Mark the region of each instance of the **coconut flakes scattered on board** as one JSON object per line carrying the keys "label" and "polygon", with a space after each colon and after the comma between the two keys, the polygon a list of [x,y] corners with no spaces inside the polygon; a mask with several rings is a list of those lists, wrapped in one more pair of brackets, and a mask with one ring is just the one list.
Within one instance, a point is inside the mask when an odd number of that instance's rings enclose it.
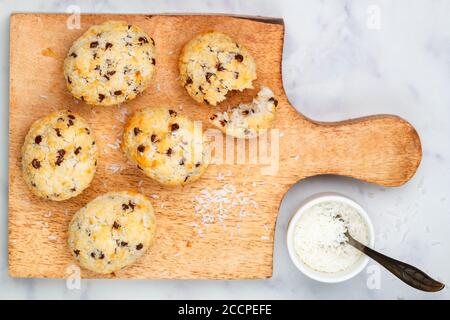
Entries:
{"label": "coconut flakes scattered on board", "polygon": [[105,168],[109,171],[114,174],[119,172],[123,170],[122,166],[119,164],[110,164]]}
{"label": "coconut flakes scattered on board", "polygon": [[[204,233],[209,226],[217,224],[223,226],[226,230],[226,220],[232,216],[242,221],[248,216],[256,214],[255,210],[259,206],[253,198],[255,192],[240,191],[232,184],[228,183],[217,189],[206,188],[202,189],[192,200],[194,209],[195,216],[199,219],[199,222],[191,223],[191,225],[197,232],[198,236],[203,236]],[[241,224],[240,223],[236,225],[237,234],[239,234],[241,229]]]}
{"label": "coconut flakes scattered on board", "polygon": [[126,118],[128,114],[129,113],[127,108],[118,106],[119,112],[116,116],[116,118],[119,122],[124,123],[125,123]]}

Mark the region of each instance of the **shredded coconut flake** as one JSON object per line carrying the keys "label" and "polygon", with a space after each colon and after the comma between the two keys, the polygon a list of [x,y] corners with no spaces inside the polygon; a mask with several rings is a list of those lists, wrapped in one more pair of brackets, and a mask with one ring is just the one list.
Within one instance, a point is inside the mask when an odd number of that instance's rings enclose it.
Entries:
{"label": "shredded coconut flake", "polygon": [[114,174],[119,172],[123,170],[122,166],[119,164],[110,164],[107,166],[107,170]]}
{"label": "shredded coconut flake", "polygon": [[[221,188],[215,189],[204,188],[192,199],[195,217],[196,216],[201,222],[192,224],[200,235],[211,225],[217,224],[222,226],[225,231],[226,227],[225,222],[231,215],[242,220],[249,215],[255,215],[253,209],[257,207],[257,203],[251,198],[255,193],[239,192],[233,184],[224,184]],[[239,234],[241,226],[239,224],[238,232]]]}
{"label": "shredded coconut flake", "polygon": [[129,113],[127,108],[118,106],[119,110],[119,114],[116,117],[117,120],[122,123],[125,123],[126,118],[128,114]]}
{"label": "shredded coconut flake", "polygon": [[297,254],[301,261],[311,268],[317,271],[327,273],[333,273],[345,270],[358,261],[362,254],[346,242],[349,241],[345,235],[346,230],[356,239],[365,244],[368,244],[368,228],[358,211],[352,207],[345,203],[336,201],[329,201],[327,202],[319,203],[306,210],[300,218],[295,227],[294,236],[294,247]]}

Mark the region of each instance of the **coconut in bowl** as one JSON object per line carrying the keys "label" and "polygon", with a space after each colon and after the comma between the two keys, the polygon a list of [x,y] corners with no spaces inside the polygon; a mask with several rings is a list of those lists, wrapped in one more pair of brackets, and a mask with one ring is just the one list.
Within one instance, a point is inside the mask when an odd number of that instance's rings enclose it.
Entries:
{"label": "coconut in bowl", "polygon": [[311,278],[323,282],[339,282],[347,280],[357,275],[367,265],[369,258],[348,244],[345,234],[346,230],[357,240],[366,245],[373,247],[374,241],[374,233],[372,224],[365,210],[358,204],[345,196],[335,193],[322,193],[307,199],[300,207],[294,215],[289,224],[287,235],[287,244],[290,257],[299,270]]}

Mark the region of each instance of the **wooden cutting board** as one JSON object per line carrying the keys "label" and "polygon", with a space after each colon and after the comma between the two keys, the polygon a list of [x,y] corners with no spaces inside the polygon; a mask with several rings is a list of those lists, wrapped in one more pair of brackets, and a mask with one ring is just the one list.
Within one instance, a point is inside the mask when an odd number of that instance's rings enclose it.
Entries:
{"label": "wooden cutting board", "polygon": [[[68,223],[75,212],[96,196],[112,190],[134,189],[152,197],[158,221],[156,243],[146,255],[133,265],[108,277],[125,278],[215,278],[219,279],[266,278],[271,276],[275,224],[280,203],[287,190],[296,182],[306,177],[323,174],[345,175],[384,186],[398,186],[409,180],[415,172],[421,160],[421,144],[415,128],[397,116],[381,115],[334,123],[317,123],[298,113],[289,102],[283,89],[281,68],[284,33],[284,25],[282,19],[272,19],[215,15],[81,15],[81,29],[67,29],[67,14],[16,14],[11,16],[10,43],[9,212],[9,271],[13,277],[41,277],[62,278],[68,276],[74,261],[66,243]],[[118,138],[126,116],[143,107],[160,105],[169,106],[196,120],[202,120],[207,128],[208,115],[214,110],[224,109],[241,101],[250,101],[262,84],[273,89],[279,101],[274,128],[280,131],[277,136],[270,136],[270,146],[279,146],[279,157],[273,161],[272,172],[268,169],[268,162],[262,156],[257,161],[241,158],[233,160],[233,154],[229,154],[228,164],[211,165],[202,179],[184,187],[163,187],[145,176],[133,165],[128,164],[125,157],[117,148]],[[66,89],[62,71],[63,61],[71,44],[91,25],[101,23],[110,19],[125,20],[142,28],[154,38],[156,43],[157,68],[152,85],[143,95],[119,107],[91,107],[75,101]],[[101,153],[97,172],[91,185],[81,196],[62,202],[47,201],[30,194],[24,182],[20,168],[20,149],[28,129],[36,119],[54,110],[68,108],[79,113],[91,123]],[[181,47],[196,34],[212,30],[225,32],[249,49],[257,62],[258,74],[254,90],[230,94],[229,99],[216,108],[199,105],[192,100],[178,82],[177,60]],[[210,205],[213,223],[201,224],[207,216],[198,212]],[[86,278],[102,277],[83,269],[80,274]],[[215,204],[208,201],[208,193],[217,195]]]}

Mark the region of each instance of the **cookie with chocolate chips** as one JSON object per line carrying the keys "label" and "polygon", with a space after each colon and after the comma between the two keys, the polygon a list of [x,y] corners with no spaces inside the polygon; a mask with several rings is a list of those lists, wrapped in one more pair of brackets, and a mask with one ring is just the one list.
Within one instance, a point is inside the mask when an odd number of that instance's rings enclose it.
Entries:
{"label": "cookie with chocolate chips", "polygon": [[57,111],[35,121],[26,136],[22,149],[22,169],[25,180],[31,191],[37,196],[51,200],[58,201],[69,199],[78,195],[89,186],[95,173],[98,154],[90,126],[80,115],[67,111]]}
{"label": "cookie with chocolate chips", "polygon": [[74,96],[88,104],[108,106],[117,104],[134,99],[137,95],[146,89],[155,70],[155,44],[153,39],[141,29],[122,21],[108,21],[102,24],[90,27],[80,38],[75,41],[69,51],[64,63],[64,73],[68,89]]}
{"label": "cookie with chocolate chips", "polygon": [[180,80],[190,96],[199,103],[203,103],[215,106],[218,103],[225,100],[227,93],[232,90],[237,90],[242,91],[248,88],[252,88],[252,82],[257,78],[256,71],[256,66],[253,58],[247,49],[223,33],[215,32],[209,32],[197,36],[188,42],[183,48],[179,58],[179,64]]}
{"label": "cookie with chocolate chips", "polygon": [[70,222],[68,242],[71,253],[81,266],[92,271],[103,274],[115,272],[131,264],[145,253],[148,248],[152,245],[156,227],[156,220],[152,205],[149,199],[139,193],[123,191],[125,192],[112,192],[99,196],[90,202],[76,213]]}
{"label": "cookie with chocolate chips", "polygon": [[210,162],[210,145],[202,132],[201,123],[195,123],[186,117],[171,109],[163,108],[149,107],[136,112],[130,119],[126,126],[124,131],[122,148],[126,155],[146,175],[165,185],[184,185],[198,179],[206,170]]}
{"label": "cookie with chocolate chips", "polygon": [[258,136],[263,130],[271,128],[275,117],[275,113],[278,103],[278,101],[271,90],[266,87],[262,87],[256,97],[249,103],[242,103],[237,106],[230,108],[228,111],[215,113],[210,116],[210,122],[226,134],[239,138],[253,138]]}

